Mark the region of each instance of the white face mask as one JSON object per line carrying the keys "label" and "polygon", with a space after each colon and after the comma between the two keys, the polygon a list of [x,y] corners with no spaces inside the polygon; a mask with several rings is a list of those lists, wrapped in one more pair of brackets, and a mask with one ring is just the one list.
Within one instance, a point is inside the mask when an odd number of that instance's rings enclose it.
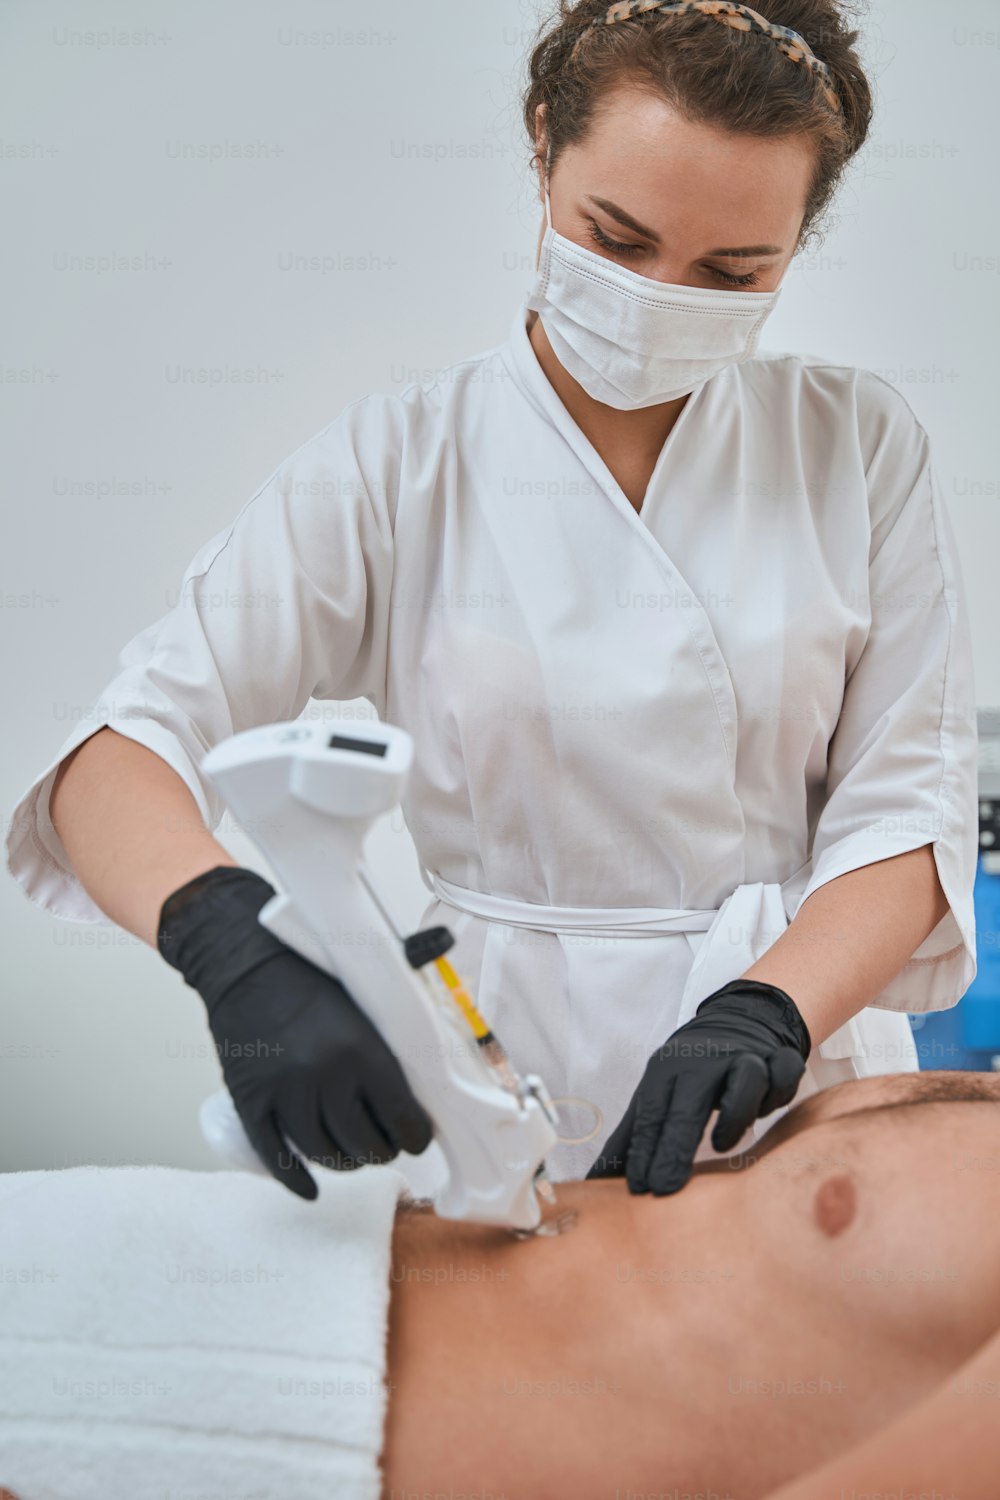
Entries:
{"label": "white face mask", "polygon": [[526,306],[537,311],[552,348],[562,365],[594,399],[618,409],[637,409],[679,398],[728,365],[749,360],[755,353],[763,324],[776,304],[781,288],[768,292],[720,291],[666,283],[639,275],[553,231],[546,172],[545,202],[547,223],[535,282]]}

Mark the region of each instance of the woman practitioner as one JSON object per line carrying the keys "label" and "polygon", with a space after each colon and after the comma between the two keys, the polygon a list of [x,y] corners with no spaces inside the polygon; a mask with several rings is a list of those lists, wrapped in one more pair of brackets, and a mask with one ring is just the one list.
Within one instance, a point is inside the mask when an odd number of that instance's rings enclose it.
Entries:
{"label": "woman practitioner", "polygon": [[[906,1013],[953,1006],[975,977],[976,741],[970,641],[955,543],[924,431],[901,394],[873,373],[808,354],[758,354],[758,340],[795,254],[806,244],[870,125],[871,95],[846,18],[835,0],[773,0],[765,14],[729,0],[564,4],[533,48],[523,106],[545,209],[535,277],[504,341],[397,395],[362,395],[292,454],[188,565],[179,603],[125,646],[118,674],[14,811],[8,860],[31,899],[63,919],[115,922],[154,945],[204,998],[227,1084],[252,1142],[276,1176],[305,1197],[315,1186],[284,1138],[335,1166],[420,1154],[431,1130],[398,1065],[342,989],[262,931],[255,918],[272,888],[212,838],[224,808],[199,766],[207,748],[241,729],[299,715],[310,699],[368,698],[379,716],[414,735],[418,761],[402,808],[432,897],[422,919],[455,931],[454,959],[519,1069],[539,1071],[559,1103],[563,1143],[549,1159],[553,1178],[625,1171],[631,1190],[670,1193],[685,1183],[710,1114],[722,1106],[712,1144],[730,1150],[791,1101],[841,1079],[916,1068]],[[276,602],[269,610],[238,607],[248,590]]]}

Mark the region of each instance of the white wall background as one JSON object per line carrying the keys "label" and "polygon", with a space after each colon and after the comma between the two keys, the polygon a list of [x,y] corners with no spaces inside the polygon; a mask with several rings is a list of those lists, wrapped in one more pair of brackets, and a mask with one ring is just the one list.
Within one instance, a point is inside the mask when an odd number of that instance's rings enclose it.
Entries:
{"label": "white wall background", "polygon": [[[522,67],[544,0],[384,0],[364,8],[338,0],[6,0],[0,15],[0,169],[6,226],[0,247],[5,500],[2,578],[5,723],[0,764],[5,817],[112,675],[121,645],[170,605],[187,560],[254,492],[280,460],[361,394],[389,390],[501,341],[531,278],[540,213],[518,114]],[[961,552],[973,628],[980,705],[1000,703],[995,564],[1000,548],[995,362],[1000,254],[995,148],[1000,32],[996,0],[957,0],[947,6],[874,0],[862,22],[878,99],[874,136],[843,190],[822,250],[793,264],[767,334],[768,347],[806,350],[877,370],[899,386],[930,433]],[[215,1166],[196,1129],[197,1104],[219,1084],[200,999],[148,947],[124,932],[59,923],[33,907],[9,877],[0,883],[3,994],[0,1018],[0,1169],[139,1161]],[[377,831],[372,860],[406,921],[417,919],[427,896],[399,814]],[[176,370],[263,369],[258,382],[179,383]],[[367,257],[368,269],[288,270],[288,257]],[[261,862],[228,819],[218,832],[242,862]],[[87,269],[87,257],[142,257],[142,270]],[[257,159],[234,156],[253,142]]]}

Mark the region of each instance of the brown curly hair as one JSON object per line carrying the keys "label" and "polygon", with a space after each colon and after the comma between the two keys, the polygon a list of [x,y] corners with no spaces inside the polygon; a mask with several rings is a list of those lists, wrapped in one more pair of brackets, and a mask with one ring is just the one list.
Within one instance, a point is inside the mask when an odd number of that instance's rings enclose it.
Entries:
{"label": "brown curly hair", "polygon": [[872,90],[854,46],[860,33],[848,25],[847,14],[861,7],[838,0],[768,0],[761,13],[768,21],[796,30],[831,71],[841,110],[831,109],[814,74],[792,62],[767,38],[739,31],[701,14],[669,16],[654,11],[634,20],[594,28],[583,41],[574,60],[569,58],[583,26],[608,9],[608,0],[560,0],[556,13],[540,24],[528,63],[529,77],[522,96],[523,119],[532,148],[530,166],[541,162],[536,143],[536,108],[542,103],[553,167],[564,149],[583,141],[600,106],[613,88],[628,85],[657,93],[690,120],[739,133],[764,137],[809,136],[815,147],[815,166],[807,194],[798,246],[817,233],[816,223],[828,206],[848,163],[865,142],[873,114]]}

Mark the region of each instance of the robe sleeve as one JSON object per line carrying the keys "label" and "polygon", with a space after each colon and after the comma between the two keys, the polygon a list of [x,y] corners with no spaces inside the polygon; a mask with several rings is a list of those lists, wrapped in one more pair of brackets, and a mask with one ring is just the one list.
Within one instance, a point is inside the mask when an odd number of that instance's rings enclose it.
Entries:
{"label": "robe sleeve", "polygon": [[900,394],[875,395],[878,433],[866,468],[872,520],[867,596],[870,630],[848,670],[840,717],[829,744],[826,799],[814,830],[809,878],[800,902],[833,878],[863,866],[930,844],[949,910],[872,1004],[883,1009],[917,1013],[947,1008],[958,1002],[976,975],[976,943],[973,892],[978,856],[977,724],[970,631],[956,543],[926,435]]}
{"label": "robe sleeve", "polygon": [[77,880],[49,814],[49,798],[58,765],[70,752],[105,724],[161,756],[187,785],[208,828],[216,829],[226,808],[200,766],[209,748],[243,729],[298,717],[309,699],[368,697],[380,714],[384,704],[394,522],[393,397],[368,396],[354,403],[283,462],[229,524],[202,545],[185,570],[173,607],[124,645],[115,674],[17,804],[6,831],[6,864],[32,901],[55,916],[74,921],[110,924]]}

